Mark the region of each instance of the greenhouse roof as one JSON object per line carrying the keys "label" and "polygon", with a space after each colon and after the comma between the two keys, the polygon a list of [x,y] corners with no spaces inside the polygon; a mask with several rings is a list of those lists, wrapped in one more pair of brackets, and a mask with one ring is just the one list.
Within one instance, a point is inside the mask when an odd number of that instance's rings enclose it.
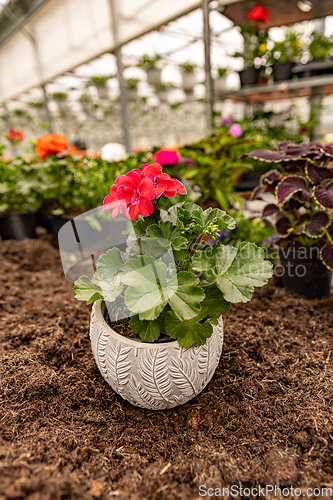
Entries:
{"label": "greenhouse roof", "polygon": [[[21,93],[50,81],[63,74],[108,52],[112,52],[118,47],[194,10],[202,5],[202,0],[88,0],[84,1],[72,0],[11,0],[0,16],[0,102],[12,99]],[[112,21],[111,10],[112,3],[116,9],[116,24]],[[116,37],[113,31],[114,23],[117,28]],[[225,0],[225,4],[236,0]]]}
{"label": "greenhouse roof", "polygon": [[47,0],[12,0],[6,1],[6,0],[0,3],[0,44],[9,36],[22,26],[28,18],[36,12]]}

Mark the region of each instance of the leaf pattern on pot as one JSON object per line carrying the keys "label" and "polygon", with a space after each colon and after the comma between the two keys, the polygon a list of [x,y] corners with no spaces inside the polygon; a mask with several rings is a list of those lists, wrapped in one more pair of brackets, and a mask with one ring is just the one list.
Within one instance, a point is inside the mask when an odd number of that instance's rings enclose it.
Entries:
{"label": "leaf pattern on pot", "polygon": [[129,379],[129,373],[131,369],[132,365],[131,359],[129,359],[129,354],[132,350],[132,347],[126,347],[122,346],[122,343],[117,341],[115,344],[109,343],[108,348],[106,354],[106,361],[107,373],[110,380],[111,385],[115,387],[121,386],[127,384]]}
{"label": "leaf pattern on pot", "polygon": [[170,402],[170,396],[172,391],[171,384],[167,367],[168,359],[168,353],[167,349],[148,349],[140,355],[139,364],[139,373],[144,385],[151,395],[158,400]]}
{"label": "leaf pattern on pot", "polygon": [[95,304],[94,304],[91,315],[90,324],[90,328],[89,332],[90,336],[90,339],[92,339],[92,337],[94,329],[96,315],[96,311]]}
{"label": "leaf pattern on pot", "polygon": [[148,392],[141,382],[137,381],[134,375],[131,375],[129,382],[128,381],[128,386],[131,390],[133,399],[135,399],[135,404],[144,408],[148,408],[157,410],[162,409],[166,407],[164,399],[158,399],[152,396],[150,392]]}
{"label": "leaf pattern on pot", "polygon": [[202,347],[202,348],[199,353],[198,358],[198,370],[200,374],[205,375],[204,381],[206,380],[209,362],[209,357],[210,351],[209,347],[211,343],[207,341]]}
{"label": "leaf pattern on pot", "polygon": [[107,379],[108,381],[108,371],[106,363],[106,349],[109,337],[108,333],[103,329],[102,328],[98,341],[97,347],[98,359],[101,372],[106,381]]}
{"label": "leaf pattern on pot", "polygon": [[183,396],[190,397],[195,395],[199,392],[201,384],[198,383],[198,379],[197,372],[193,367],[194,366],[184,359],[179,359],[171,358],[171,364],[174,365],[169,367],[170,373],[174,383],[175,383]]}

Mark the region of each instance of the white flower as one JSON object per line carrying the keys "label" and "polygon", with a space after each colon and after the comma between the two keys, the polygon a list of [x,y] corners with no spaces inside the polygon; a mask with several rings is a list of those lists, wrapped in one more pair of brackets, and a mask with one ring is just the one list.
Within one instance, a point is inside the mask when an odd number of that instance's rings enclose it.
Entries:
{"label": "white flower", "polygon": [[120,161],[126,159],[128,155],[125,148],[123,144],[117,143],[106,143],[101,149],[101,158],[105,160],[110,162],[115,161]]}

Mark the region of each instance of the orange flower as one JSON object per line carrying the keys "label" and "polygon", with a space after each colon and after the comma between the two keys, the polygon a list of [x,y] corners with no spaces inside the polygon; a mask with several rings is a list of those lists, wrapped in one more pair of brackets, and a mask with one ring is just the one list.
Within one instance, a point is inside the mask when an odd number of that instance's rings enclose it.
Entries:
{"label": "orange flower", "polygon": [[48,134],[38,138],[35,150],[39,157],[44,158],[53,153],[58,153],[62,152],[69,147],[69,143],[66,137],[58,133],[51,133],[53,134]]}

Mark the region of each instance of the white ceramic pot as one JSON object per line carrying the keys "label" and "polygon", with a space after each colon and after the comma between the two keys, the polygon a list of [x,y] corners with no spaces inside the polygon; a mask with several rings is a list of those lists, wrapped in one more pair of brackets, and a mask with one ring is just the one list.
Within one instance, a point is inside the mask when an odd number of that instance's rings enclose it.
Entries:
{"label": "white ceramic pot", "polygon": [[169,93],[166,91],[159,91],[161,92],[157,92],[157,96],[161,103],[167,103],[168,101],[168,97]]}
{"label": "white ceramic pot", "polygon": [[183,75],[183,88],[186,93],[188,92],[192,92],[196,82],[195,74],[193,73],[186,73],[184,74]]}
{"label": "white ceramic pot", "polygon": [[161,69],[155,68],[154,68],[147,71],[147,80],[148,84],[156,86],[161,84]]}
{"label": "white ceramic pot", "polygon": [[97,301],[93,307],[90,326],[90,335],[93,354],[98,367],[106,382],[120,395],[126,400],[139,407],[156,410],[168,409],[185,403],[201,392],[210,381],[218,365],[222,351],[223,339],[223,325],[221,317],[217,326],[213,326],[213,334],[204,345],[187,349],[181,348],[177,341],[162,343],[148,343],[136,341],[120,335],[107,325],[101,311],[101,301]]}
{"label": "white ceramic pot", "polygon": [[66,99],[56,99],[56,101],[58,108],[62,113],[66,113],[67,109],[67,104]]}
{"label": "white ceramic pot", "polygon": [[136,102],[138,99],[138,94],[137,89],[127,89],[127,95],[128,101],[132,102]]}
{"label": "white ceramic pot", "polygon": [[103,100],[108,99],[108,88],[105,86],[96,86],[97,91],[98,93],[99,99]]}
{"label": "white ceramic pot", "polygon": [[217,92],[224,92],[226,91],[226,87],[227,77],[226,75],[218,77],[214,81],[214,90]]}

